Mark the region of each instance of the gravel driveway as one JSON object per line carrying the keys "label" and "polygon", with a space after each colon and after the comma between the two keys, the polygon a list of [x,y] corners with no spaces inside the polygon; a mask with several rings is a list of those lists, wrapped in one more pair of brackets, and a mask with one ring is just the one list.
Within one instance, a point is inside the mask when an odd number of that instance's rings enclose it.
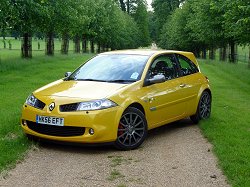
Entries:
{"label": "gravel driveway", "polygon": [[50,186],[89,186],[118,186],[122,187],[127,186],[158,186],[171,186],[210,187],[229,186],[226,181],[225,177],[217,166],[217,160],[211,151],[212,147],[202,135],[198,126],[194,125],[188,120],[183,120],[174,124],[164,126],[150,131],[148,137],[144,143],[139,149],[131,151],[118,151],[111,147],[77,147],[44,143],[41,144],[38,149],[31,150],[24,161],[20,163],[4,177],[2,176],[0,180],[0,186]]}

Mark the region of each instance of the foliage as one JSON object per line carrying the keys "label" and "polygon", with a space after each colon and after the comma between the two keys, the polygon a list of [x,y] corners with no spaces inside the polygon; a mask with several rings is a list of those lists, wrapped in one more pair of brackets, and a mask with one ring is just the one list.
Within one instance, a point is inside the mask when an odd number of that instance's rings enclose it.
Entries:
{"label": "foliage", "polygon": [[141,34],[140,41],[138,41],[141,47],[142,46],[148,46],[150,44],[149,27],[149,21],[148,14],[147,10],[146,3],[144,0],[137,0],[136,3],[136,8],[134,8],[134,14],[133,12],[132,16],[136,22],[138,26],[139,30]]}
{"label": "foliage", "polygon": [[7,30],[12,28],[16,19],[16,13],[14,11],[14,6],[10,1],[6,0],[2,0],[1,2],[0,11],[0,30],[1,28],[0,32],[2,32],[2,35],[5,36]]}
{"label": "foliage", "polygon": [[[18,32],[27,37],[31,37],[34,33],[38,33],[49,38],[48,43],[49,49],[53,50],[53,37],[57,35],[63,38],[62,47],[66,48],[63,52],[67,53],[69,39],[72,38],[90,40],[104,47],[114,49],[133,48],[148,45],[150,40],[148,30],[148,18],[145,0],[137,0],[129,1],[131,8],[131,12],[132,16],[122,11],[119,7],[116,1],[96,0],[81,0],[77,1],[71,0],[66,1],[62,0],[3,0],[3,4],[1,1],[0,16],[1,20],[0,25],[2,31],[6,30]],[[25,43],[24,47],[31,48],[29,43]],[[141,36],[138,34],[140,33],[144,34]],[[9,13],[9,17],[5,15]],[[50,54],[54,54],[52,50]]]}
{"label": "foliage", "polygon": [[[160,22],[165,23],[161,30],[160,40],[158,42],[161,47],[166,48],[172,48],[191,51],[198,53],[205,48],[216,49],[214,48],[222,47],[229,43],[231,46],[231,56],[233,57],[235,43],[239,43],[245,45],[250,43],[250,6],[249,1],[245,0],[204,0],[187,0],[174,10],[169,9],[161,19],[158,18],[158,23]],[[164,9],[157,5],[162,0],[156,0],[153,5],[156,9],[155,16],[159,13],[158,17],[163,14]],[[164,7],[168,0],[161,4]]]}
{"label": "foliage", "polygon": [[239,43],[242,44],[249,44],[250,42],[250,4],[249,0],[227,0],[222,2],[224,2],[224,4],[223,8],[227,10],[223,16],[225,20],[223,24],[224,28],[225,28],[225,32],[228,37],[233,38]]}
{"label": "foliage", "polygon": [[189,14],[190,8],[189,4],[184,4],[182,8],[183,9],[177,9],[169,18],[166,24],[164,24],[160,38],[160,44],[159,42],[160,47],[164,48],[173,49],[180,49],[187,50],[191,47],[192,43],[192,39],[190,39],[191,35],[190,33],[185,26],[187,25],[187,19]]}
{"label": "foliage", "polygon": [[180,5],[182,1],[183,0],[154,0],[152,4],[152,6],[154,10],[154,22],[156,30],[156,41],[159,39],[161,31],[163,27],[166,23],[168,21],[169,17]]}

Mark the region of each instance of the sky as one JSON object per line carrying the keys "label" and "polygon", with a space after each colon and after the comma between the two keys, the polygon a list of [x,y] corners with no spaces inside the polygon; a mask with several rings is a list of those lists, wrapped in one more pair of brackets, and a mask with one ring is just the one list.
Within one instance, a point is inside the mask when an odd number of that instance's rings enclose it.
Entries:
{"label": "sky", "polygon": [[151,4],[152,2],[152,0],[147,0],[148,8],[150,10],[152,10]]}

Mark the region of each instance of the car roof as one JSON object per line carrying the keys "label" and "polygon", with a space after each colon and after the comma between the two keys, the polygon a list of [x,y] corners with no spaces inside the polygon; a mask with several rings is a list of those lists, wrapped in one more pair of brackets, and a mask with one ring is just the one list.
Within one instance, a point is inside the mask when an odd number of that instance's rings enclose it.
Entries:
{"label": "car roof", "polygon": [[131,49],[129,50],[118,50],[112,51],[101,53],[100,54],[100,55],[111,54],[118,55],[122,54],[133,55],[142,55],[151,57],[152,56],[156,56],[162,54],[166,54],[171,53],[180,54],[185,56],[189,58],[192,62],[196,64],[197,67],[199,67],[198,63],[193,53],[191,52],[182,51],[174,50],[161,50],[143,49]]}
{"label": "car roof", "polygon": [[132,49],[130,50],[120,50],[112,51],[101,53],[102,54],[125,54],[138,55],[142,55],[149,56],[161,54],[167,53],[171,53],[186,54],[193,54],[190,52],[181,51],[173,50],[159,50],[143,49]]}

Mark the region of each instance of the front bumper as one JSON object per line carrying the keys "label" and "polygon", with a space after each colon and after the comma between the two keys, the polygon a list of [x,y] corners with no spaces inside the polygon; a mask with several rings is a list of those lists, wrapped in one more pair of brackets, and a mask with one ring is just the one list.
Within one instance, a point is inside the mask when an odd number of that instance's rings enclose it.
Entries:
{"label": "front bumper", "polygon": [[[117,130],[120,118],[122,114],[122,110],[119,106],[102,110],[90,111],[60,112],[59,107],[56,107],[51,113],[48,109],[47,106],[42,110],[32,107],[28,105],[24,104],[22,114],[21,121],[21,125],[23,130],[25,134],[28,134],[39,138],[51,140],[67,142],[86,143],[101,143],[114,142],[117,137]],[[64,127],[39,124],[36,123],[36,115],[43,116],[50,116],[55,117],[64,118]],[[69,133],[79,129],[80,133]],[[89,133],[90,129],[94,129],[94,134]],[[58,135],[59,130],[62,133]],[[57,130],[58,132],[52,132]]]}

